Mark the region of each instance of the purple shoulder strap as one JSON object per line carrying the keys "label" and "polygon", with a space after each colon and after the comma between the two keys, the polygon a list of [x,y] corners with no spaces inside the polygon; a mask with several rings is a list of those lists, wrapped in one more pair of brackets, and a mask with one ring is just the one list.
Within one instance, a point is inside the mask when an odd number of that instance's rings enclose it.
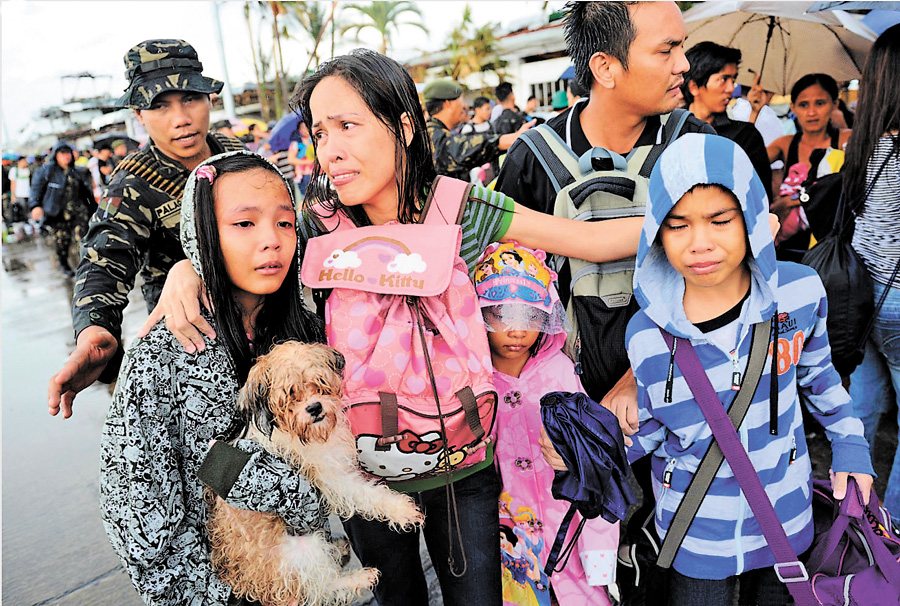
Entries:
{"label": "purple shoulder strap", "polygon": [[[807,570],[794,551],[745,449],[741,443],[736,431],[696,354],[689,340],[679,339],[675,354],[675,359],[715,438],[733,471],[776,559],[775,570],[780,580],[785,583],[797,606],[818,606],[819,604],[812,591]],[[663,337],[671,351],[676,337],[660,328]]]}

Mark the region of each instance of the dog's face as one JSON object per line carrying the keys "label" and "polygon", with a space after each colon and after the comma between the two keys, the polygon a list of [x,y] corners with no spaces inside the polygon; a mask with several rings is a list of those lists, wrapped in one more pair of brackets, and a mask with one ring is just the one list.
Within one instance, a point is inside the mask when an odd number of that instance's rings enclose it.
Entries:
{"label": "dog's face", "polygon": [[264,435],[271,436],[273,431],[281,430],[295,436],[303,443],[325,440],[334,427],[341,409],[341,390],[344,359],[336,350],[321,344],[307,344],[291,341],[274,346],[269,353],[259,358],[251,371],[239,397],[238,408],[248,424],[253,423]]}

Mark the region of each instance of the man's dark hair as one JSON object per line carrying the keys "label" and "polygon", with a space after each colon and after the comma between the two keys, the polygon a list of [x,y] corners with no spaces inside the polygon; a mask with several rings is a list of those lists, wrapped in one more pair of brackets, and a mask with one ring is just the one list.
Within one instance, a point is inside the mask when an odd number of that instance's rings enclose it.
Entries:
{"label": "man's dark hair", "polygon": [[571,94],[576,97],[583,97],[589,94],[589,89],[585,89],[574,79],[570,80],[568,85],[568,89]]}
{"label": "man's dark hair", "polygon": [[444,99],[434,99],[425,102],[425,109],[429,116],[433,116],[442,110],[446,101],[448,101]]}
{"label": "man's dark hair", "polygon": [[495,94],[499,102],[502,103],[506,101],[506,100],[513,91],[513,88],[511,84],[507,82],[501,82],[495,89]]}
{"label": "man's dark hair", "polygon": [[692,81],[699,87],[706,87],[711,76],[722,71],[727,64],[739,65],[741,60],[741,53],[739,49],[723,46],[710,41],[702,41],[686,51],[686,57],[691,65],[688,72],[684,74],[684,82],[681,88],[686,104],[690,105],[694,99],[689,90],[688,84]]}
{"label": "man's dark hair", "polygon": [[490,104],[490,100],[486,97],[480,96],[475,98],[472,105],[473,109],[477,109],[481,107],[486,104]]}
{"label": "man's dark hair", "polygon": [[597,52],[606,53],[619,61],[624,69],[628,70],[628,59],[631,45],[636,37],[636,33],[631,17],[629,6],[637,2],[600,1],[596,2],[569,1],[565,6],[565,35],[568,53],[574,64],[577,83],[585,90],[590,91],[593,83],[593,76],[590,69],[590,59]]}

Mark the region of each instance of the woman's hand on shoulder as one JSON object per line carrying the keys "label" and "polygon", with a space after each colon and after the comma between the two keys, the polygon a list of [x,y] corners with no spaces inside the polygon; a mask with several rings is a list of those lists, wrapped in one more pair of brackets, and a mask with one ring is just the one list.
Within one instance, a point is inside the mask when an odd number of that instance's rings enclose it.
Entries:
{"label": "woman's hand on shoulder", "polygon": [[170,270],[157,305],[150,314],[138,333],[139,338],[145,337],[151,329],[160,319],[164,319],[168,329],[189,354],[205,349],[204,335],[214,340],[216,336],[215,331],[201,314],[200,303],[209,311],[213,311],[204,286],[189,260],[185,259],[175,264]]}

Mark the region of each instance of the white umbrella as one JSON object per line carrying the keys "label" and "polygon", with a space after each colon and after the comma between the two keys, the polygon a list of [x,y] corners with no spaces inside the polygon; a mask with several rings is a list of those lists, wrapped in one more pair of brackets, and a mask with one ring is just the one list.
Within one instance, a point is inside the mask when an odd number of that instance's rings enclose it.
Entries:
{"label": "white umbrella", "polygon": [[848,1],[826,1],[814,2],[807,12],[811,13],[823,11],[844,10],[856,10],[863,9],[900,11],[900,2],[895,2],[882,0],[874,1],[858,1],[850,0]]}
{"label": "white umbrella", "polygon": [[720,1],[702,3],[684,13],[688,36],[686,44],[688,48],[702,41],[710,41],[742,50],[742,60],[737,81],[747,84],[752,83],[757,73],[762,73],[761,84],[765,89],[785,95],[799,78],[809,73],[827,73],[839,81],[859,78],[869,50],[876,36],[853,15],[839,10],[809,14],[805,12],[813,2],[756,2]]}

